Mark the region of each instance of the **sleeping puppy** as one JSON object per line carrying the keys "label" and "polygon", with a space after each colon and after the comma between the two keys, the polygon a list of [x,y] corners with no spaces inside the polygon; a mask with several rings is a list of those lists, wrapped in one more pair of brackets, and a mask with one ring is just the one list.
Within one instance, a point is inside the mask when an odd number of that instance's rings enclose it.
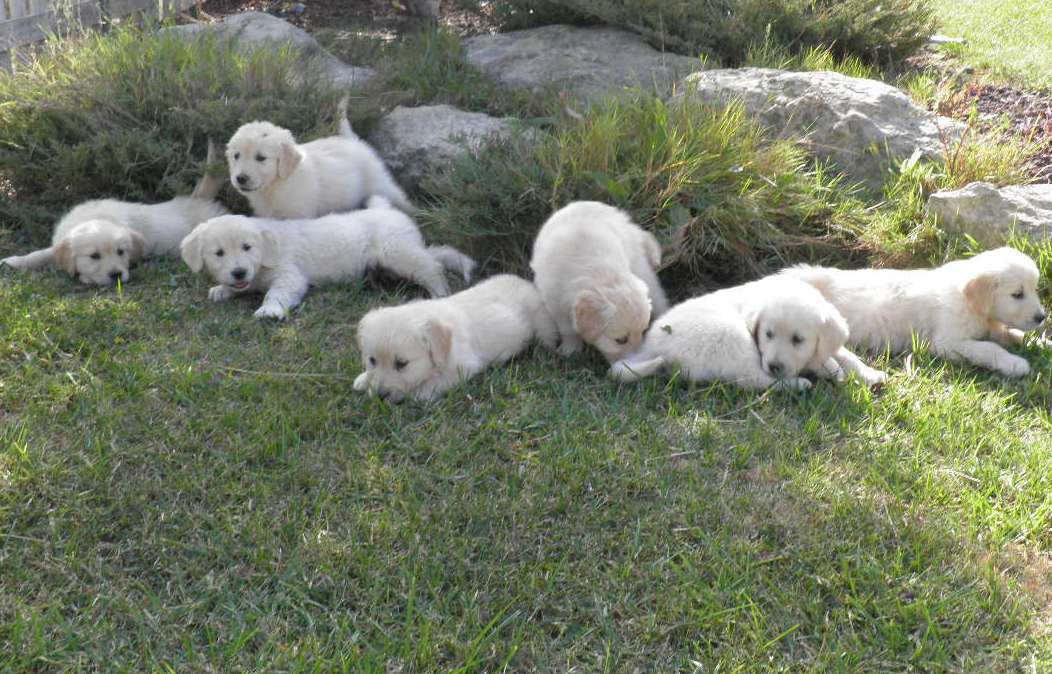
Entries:
{"label": "sleeping puppy", "polygon": [[412,213],[413,207],[376,152],[353,132],[346,114],[347,98],[339,102],[340,134],[298,145],[291,132],[268,122],[256,121],[241,126],[227,144],[227,155],[232,186],[247,198],[255,216],[276,219],[302,219],[359,209],[371,195],[383,196],[401,210]]}
{"label": "sleeping puppy", "polygon": [[531,266],[535,274],[535,282],[548,309],[557,324],[561,341],[558,352],[565,356],[577,352],[584,342],[593,345],[612,363],[637,348],[652,317],[660,315],[667,309],[667,301],[655,271],[660,262],[661,250],[657,240],[632,222],[625,212],[599,202],[583,201],[569,204],[552,215],[539,231],[534,244]]}
{"label": "sleeping puppy", "polygon": [[522,352],[535,337],[551,350],[558,345],[558,332],[533,283],[512,275],[498,275],[445,299],[416,301],[404,305],[373,310],[364,316],[358,327],[359,347],[366,370],[355,379],[354,387],[398,402],[407,395],[419,400],[429,400],[494,363],[502,363]]}
{"label": "sleeping puppy", "polygon": [[255,313],[256,318],[286,318],[289,310],[298,305],[312,284],[362,277],[369,268],[379,267],[418,283],[436,297],[446,296],[450,291],[445,276],[445,267],[458,272],[468,281],[475,263],[455,249],[448,247],[426,247],[420,231],[409,216],[392,208],[382,197],[371,197],[367,209],[309,220],[278,220],[231,215],[212,219],[198,226],[181,243],[182,258],[194,273],[205,267],[218,284],[209,290],[209,299],[218,302],[242,293],[257,291],[265,292],[264,302]]}
{"label": "sleeping puppy", "polygon": [[816,288],[838,308],[848,322],[852,343],[869,348],[900,352],[911,348],[914,333],[929,341],[935,353],[948,359],[961,359],[1012,377],[1025,376],[1031,369],[1026,359],[1007,352],[1003,347],[1023,343],[1023,331],[1038,329],[1047,315],[1037,295],[1038,270],[1033,260],[1017,250],[1003,247],[933,269],[911,270],[865,270],[847,271],[806,265],[790,268],[783,275],[804,280]]}
{"label": "sleeping puppy", "polygon": [[[143,257],[175,255],[183,238],[200,222],[228,213],[215,199],[224,181],[206,173],[200,180],[190,196],[183,196],[158,204],[141,204],[109,199],[88,201],[75,207],[60,220],[54,231],[51,246],[25,255],[5,258],[0,263],[19,269],[33,269],[52,264],[88,285],[109,285],[117,282],[128,283],[130,266]],[[215,160],[215,151],[210,142],[206,166]]]}
{"label": "sleeping puppy", "polygon": [[678,370],[688,379],[696,381],[723,381],[753,390],[773,386],[795,390],[807,390],[812,384],[800,374],[807,371],[839,380],[845,378],[845,370],[855,373],[868,385],[880,384],[886,377],[883,373],[868,367],[844,347],[848,334],[847,324],[837,310],[809,285],[792,279],[769,277],[762,280],[708,294],[679,304],[655,321],[639,351],[613,364],[609,374],[620,381],[635,381],[663,369]]}

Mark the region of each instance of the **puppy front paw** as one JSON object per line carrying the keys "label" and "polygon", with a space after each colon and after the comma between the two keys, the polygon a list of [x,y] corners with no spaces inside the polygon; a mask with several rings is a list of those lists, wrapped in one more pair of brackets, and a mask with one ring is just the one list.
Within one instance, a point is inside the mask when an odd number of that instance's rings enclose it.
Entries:
{"label": "puppy front paw", "polygon": [[1030,373],[1030,366],[1027,360],[1021,357],[1015,356],[1009,356],[1011,357],[1001,364],[999,369],[1002,374],[1011,377],[1021,377]]}
{"label": "puppy front paw", "polygon": [[774,384],[774,388],[781,390],[794,391],[805,391],[811,389],[813,385],[812,382],[805,378],[799,377],[790,378],[780,379]]}
{"label": "puppy front paw", "polygon": [[352,386],[355,391],[364,392],[368,390],[369,379],[368,372],[363,372],[355,378]]}
{"label": "puppy front paw", "polygon": [[222,285],[218,285],[209,289],[208,296],[211,301],[216,302],[224,301],[230,299],[234,294],[232,290]]}
{"label": "puppy front paw", "polygon": [[560,355],[566,357],[570,356],[578,352],[583,347],[583,341],[575,335],[570,336],[562,335],[556,351]]}
{"label": "puppy front paw", "polygon": [[11,256],[6,258],[0,259],[0,267],[7,266],[13,268],[19,268],[19,256]]}
{"label": "puppy front paw", "polygon": [[885,372],[871,368],[867,368],[857,373],[863,382],[868,388],[872,388],[880,386],[886,383],[888,377]]}
{"label": "puppy front paw", "polygon": [[287,318],[287,312],[285,308],[277,304],[271,304],[265,303],[254,312],[254,317],[258,319],[272,319],[283,320]]}

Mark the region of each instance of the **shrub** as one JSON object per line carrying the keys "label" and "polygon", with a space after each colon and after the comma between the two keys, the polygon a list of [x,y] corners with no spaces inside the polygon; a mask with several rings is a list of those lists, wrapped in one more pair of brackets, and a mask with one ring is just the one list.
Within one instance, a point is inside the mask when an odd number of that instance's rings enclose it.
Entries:
{"label": "shrub", "polygon": [[622,207],[666,244],[665,279],[673,284],[740,281],[798,260],[824,259],[846,261],[861,254],[857,244],[862,211],[848,190],[811,165],[799,147],[789,140],[770,141],[739,105],[717,110],[692,103],[670,106],[652,98],[608,103],[581,117],[566,117],[537,145],[523,138],[499,144],[459,162],[453,170],[431,178],[425,185],[436,203],[424,219],[437,239],[447,240],[471,252],[493,270],[513,270],[526,274],[532,238],[551,211],[575,199],[596,199]]}
{"label": "shrub", "polygon": [[662,47],[692,55],[701,52],[712,55],[727,65],[741,65],[750,49],[769,35],[780,45],[794,53],[816,46],[830,49],[837,58],[854,56],[867,63],[882,66],[898,63],[922,46],[934,29],[933,13],[925,0],[496,0],[493,6],[507,28],[520,28],[552,23],[603,23],[631,28]]}
{"label": "shrub", "polygon": [[168,33],[128,26],[106,35],[86,35],[76,40],[52,40],[35,60],[14,74],[0,74],[0,184],[13,198],[0,201],[0,218],[32,239],[44,240],[49,236],[54,217],[81,200],[109,196],[141,201],[156,201],[187,193],[200,175],[208,137],[222,144],[245,120],[266,119],[289,128],[300,137],[309,138],[331,133],[338,93],[302,76],[295,52],[267,49],[243,53],[207,34],[190,41]]}

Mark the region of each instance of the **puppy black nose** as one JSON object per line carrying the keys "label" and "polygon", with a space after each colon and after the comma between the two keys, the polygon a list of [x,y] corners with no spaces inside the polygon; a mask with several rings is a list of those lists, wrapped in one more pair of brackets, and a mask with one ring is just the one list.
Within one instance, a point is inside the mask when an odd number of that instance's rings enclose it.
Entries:
{"label": "puppy black nose", "polygon": [[768,369],[771,375],[777,376],[781,374],[784,368],[780,362],[768,362]]}
{"label": "puppy black nose", "polygon": [[1034,321],[1039,324],[1043,322],[1046,317],[1046,313],[1042,311],[1035,314],[1034,317]]}
{"label": "puppy black nose", "polygon": [[240,268],[236,268],[231,272],[231,276],[236,280],[243,280],[247,273],[245,269]]}
{"label": "puppy black nose", "polygon": [[240,174],[236,176],[236,180],[238,184],[243,186],[247,183],[249,178],[246,174]]}
{"label": "puppy black nose", "polygon": [[112,281],[116,281],[122,277],[122,272],[116,270],[109,273],[109,277]]}

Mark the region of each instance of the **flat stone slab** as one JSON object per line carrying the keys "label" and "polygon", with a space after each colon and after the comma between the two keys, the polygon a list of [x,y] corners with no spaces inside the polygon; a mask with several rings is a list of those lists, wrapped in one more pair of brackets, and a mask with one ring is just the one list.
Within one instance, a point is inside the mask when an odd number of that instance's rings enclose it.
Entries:
{"label": "flat stone slab", "polygon": [[323,74],[329,78],[334,86],[343,87],[362,85],[375,76],[376,72],[371,68],[354,66],[342,62],[326,50],[310,35],[288,22],[264,12],[243,12],[230,15],[221,21],[177,26],[167,29],[188,36],[195,36],[207,31],[212,31],[222,38],[235,40],[246,48],[253,48],[263,44],[289,44],[295,48]]}
{"label": "flat stone slab", "polygon": [[367,140],[374,147],[403,186],[411,188],[417,186],[426,175],[449,166],[455,159],[467,153],[476,151],[484,144],[497,138],[507,138],[517,130],[517,120],[509,118],[496,118],[485,114],[464,111],[449,105],[433,105],[416,107],[398,107],[381,119]]}
{"label": "flat stone slab", "polygon": [[701,68],[700,59],[659,52],[634,33],[610,27],[575,27],[563,25],[553,25],[533,29],[473,37],[463,41],[467,62],[494,78],[504,87],[539,92],[551,87],[587,102],[594,102],[605,97],[621,95],[632,88],[655,89],[662,95],[667,94],[674,83],[688,73]]}
{"label": "flat stone slab", "polygon": [[886,171],[894,161],[909,158],[917,149],[924,158],[932,159],[941,156],[945,143],[958,137],[964,127],[960,123],[934,114],[914,104],[906,94],[887,84],[874,80],[850,77],[834,72],[796,72],[757,68],[700,71],[689,75],[677,97],[687,97],[709,104],[725,105],[733,100],[741,100],[747,111],[779,136],[799,137],[814,156],[834,162],[846,175],[874,190],[880,190]]}
{"label": "flat stone slab", "polygon": [[1042,184],[999,187],[985,182],[974,182],[960,189],[935,193],[929,197],[926,207],[928,213],[936,216],[940,227],[949,232],[968,234],[987,247],[995,247],[1003,244],[1005,237],[1013,231],[1036,241],[1052,238],[1052,184]]}

